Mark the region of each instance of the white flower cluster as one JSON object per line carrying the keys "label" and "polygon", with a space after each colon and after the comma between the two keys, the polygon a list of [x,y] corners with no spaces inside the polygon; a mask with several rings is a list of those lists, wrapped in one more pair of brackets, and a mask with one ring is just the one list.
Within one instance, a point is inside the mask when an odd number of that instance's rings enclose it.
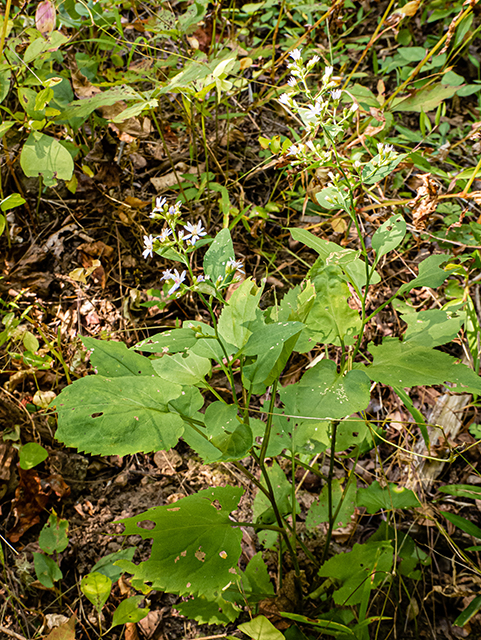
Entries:
{"label": "white flower cluster", "polygon": [[152,219],[162,219],[166,221],[167,225],[158,236],[144,236],[144,247],[143,256],[145,260],[148,256],[153,257],[153,252],[155,248],[161,245],[180,245],[185,242],[192,247],[201,237],[207,235],[201,221],[194,223],[189,222],[183,226],[183,230],[176,232],[176,225],[180,215],[181,202],[179,201],[169,207],[164,197],[157,197],[155,206],[150,215]]}
{"label": "white flower cluster", "polygon": [[[187,222],[181,230],[177,230],[180,216],[181,201],[169,206],[165,198],[157,197],[150,218],[164,220],[167,224],[158,236],[149,235],[144,237],[144,247],[143,258],[153,257],[153,252],[162,246],[175,248],[180,254],[187,253],[206,232],[200,220],[196,223]],[[244,273],[242,262],[231,259],[225,263],[225,275],[218,278],[217,282],[210,284],[211,288],[225,287],[240,277],[234,274],[238,272]],[[161,279],[171,285],[166,295],[170,296],[176,292],[186,280],[187,270],[180,272],[176,269],[168,269],[164,271]],[[189,266],[190,275],[193,281],[192,287],[195,291],[201,283],[210,280],[208,276],[194,276]]]}

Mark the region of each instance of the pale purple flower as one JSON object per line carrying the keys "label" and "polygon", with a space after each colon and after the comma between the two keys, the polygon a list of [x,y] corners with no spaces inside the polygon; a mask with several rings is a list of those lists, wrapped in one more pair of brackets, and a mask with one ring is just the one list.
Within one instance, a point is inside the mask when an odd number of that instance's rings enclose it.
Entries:
{"label": "pale purple flower", "polygon": [[199,238],[206,235],[206,233],[202,225],[202,223],[199,219],[198,223],[194,224],[188,222],[184,227],[188,233],[184,238],[189,241],[189,244],[194,245]]}
{"label": "pale purple flower", "polygon": [[153,257],[153,244],[155,240],[152,235],[148,235],[150,236],[144,236],[144,246],[145,248],[142,255],[146,260],[148,256]]}
{"label": "pale purple flower", "polygon": [[172,234],[172,230],[168,228],[165,228],[158,237],[158,239],[160,243],[164,243],[168,238],[168,236]]}
{"label": "pale purple flower", "polygon": [[168,294],[169,296],[177,290],[185,279],[186,275],[186,271],[184,270],[181,275],[175,268],[171,278],[169,278],[169,280],[173,280],[173,284],[171,288],[169,289]]}

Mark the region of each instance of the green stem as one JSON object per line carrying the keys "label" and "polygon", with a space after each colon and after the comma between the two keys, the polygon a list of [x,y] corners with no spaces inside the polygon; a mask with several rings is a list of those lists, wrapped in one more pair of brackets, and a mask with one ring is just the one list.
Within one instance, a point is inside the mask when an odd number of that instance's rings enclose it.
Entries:
{"label": "green stem", "polygon": [[322,557],[321,564],[323,564],[327,559],[334,524],[334,520],[332,498],[332,484],[334,468],[335,450],[337,431],[338,421],[333,421],[332,424],[331,452],[330,457],[330,463],[328,481],[328,515],[329,519],[327,535]]}
{"label": "green stem", "polygon": [[263,467],[272,427],[273,413],[277,391],[278,380],[276,380],[272,386],[271,391],[271,397],[270,401],[266,427],[259,457],[260,463]]}

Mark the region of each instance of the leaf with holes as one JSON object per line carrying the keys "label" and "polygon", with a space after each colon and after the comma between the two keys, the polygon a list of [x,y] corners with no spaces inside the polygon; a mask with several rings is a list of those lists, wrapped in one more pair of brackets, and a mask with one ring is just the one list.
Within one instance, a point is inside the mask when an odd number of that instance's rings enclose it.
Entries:
{"label": "leaf with holes", "polygon": [[126,455],[141,452],[168,450],[176,444],[184,429],[182,417],[169,411],[168,402],[180,396],[182,392],[181,386],[157,377],[146,376],[107,378],[99,375],[83,377],[65,388],[55,400],[55,404],[58,414],[58,426],[56,438],[67,446],[96,455]]}
{"label": "leaf with holes", "polygon": [[[154,589],[184,595],[202,595],[210,600],[221,595],[222,590],[238,578],[237,565],[241,552],[242,531],[237,527],[233,527],[228,515],[236,508],[243,493],[242,488],[227,486],[204,490],[180,500],[173,504],[154,508],[134,517],[120,520],[126,526],[122,535],[140,535],[143,539],[152,538],[151,557],[137,566],[127,561],[118,561],[117,565],[134,575],[133,580],[148,582]],[[138,525],[146,520],[156,525],[150,531]]]}
{"label": "leaf with holes", "polygon": [[170,353],[176,353],[186,351],[195,345],[196,341],[195,332],[189,328],[179,328],[156,334],[137,343],[132,349],[150,353],[161,353],[165,350]]}
{"label": "leaf with holes", "polygon": [[372,240],[372,247],[376,252],[376,263],[384,255],[396,248],[402,241],[406,233],[406,222],[401,214],[398,214],[391,217],[378,228],[374,234]]}

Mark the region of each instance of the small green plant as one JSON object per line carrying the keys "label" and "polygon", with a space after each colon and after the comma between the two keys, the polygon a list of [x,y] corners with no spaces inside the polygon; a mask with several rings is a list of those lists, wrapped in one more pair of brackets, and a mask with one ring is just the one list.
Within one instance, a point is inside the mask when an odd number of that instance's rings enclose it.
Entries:
{"label": "small green plant", "polygon": [[[292,237],[318,254],[305,280],[272,306],[265,307],[260,300],[266,283],[241,278],[245,268],[236,258],[229,229],[224,228],[211,240],[200,222],[183,222],[180,202],[172,205],[158,197],[151,216],[162,225],[157,236],[144,236],[144,258],[157,254],[177,265],[164,271],[158,297],[164,303],[195,292],[210,316],[210,323],[186,320],[182,327],[155,334],[129,349],[122,343],[83,338],[96,374],[82,378],[63,390],[55,402],[59,424],[56,437],[66,445],[96,455],[124,455],[170,449],[182,438],[206,464],[230,463],[257,487],[252,522],[239,522],[234,516],[244,489],[233,486],[214,487],[124,520],[124,535],[139,535],[153,540],[151,557],[137,565],[126,559],[115,564],[132,575],[132,586],[146,593],[150,588],[174,593],[186,599],[176,608],[200,622],[225,623],[236,619],[246,604],[255,614],[258,602],[274,593],[261,553],[256,555],[243,571],[239,567],[241,526],[253,526],[263,547],[287,555],[294,577],[296,614],[281,614],[299,622],[312,622],[301,616],[305,594],[299,550],[316,566],[314,587],[308,595],[322,607],[316,628],[339,637],[367,639],[369,625],[384,618],[368,615],[371,591],[391,582],[396,571],[415,580],[421,575],[417,567],[430,561],[409,536],[399,535],[391,524],[382,527],[367,543],[354,545],[352,551],[329,558],[332,532],[348,522],[356,507],[364,506],[369,513],[415,508],[420,504],[415,494],[394,484],[358,487],[354,472],[341,481],[335,479],[336,452],[348,452],[353,458],[375,446],[376,433],[365,415],[375,383],[391,386],[413,416],[427,441],[426,424],[410,400],[407,389],[420,385],[450,384],[451,393],[481,393],[481,380],[477,374],[437,347],[451,341],[467,318],[456,308],[405,313],[407,328],[402,339],[386,337],[377,345],[364,340],[366,326],[384,307],[417,287],[440,287],[456,268],[445,254],[433,254],[419,264],[419,274],[371,312],[367,307],[369,291],[381,279],[375,268],[382,258],[401,245],[406,235],[406,223],[399,213],[386,220],[371,237],[372,252],[368,251],[355,209],[355,189],[370,189],[390,175],[404,157],[381,143],[374,158],[361,155],[347,162],[335,150],[357,109],[339,106],[344,95],[332,79],[332,69],[325,69],[320,92],[312,96],[304,79],[317,60],[304,64],[299,50],[292,53],[290,86],[302,89],[307,101],[301,105],[290,95],[279,100],[303,121],[307,137],[283,151],[296,167],[332,166],[330,182],[316,197],[327,208],[345,211],[357,231],[361,250],[355,251],[324,240],[302,229],[290,229]],[[316,558],[298,533],[295,476],[299,466],[321,477],[325,486],[307,514],[306,528],[313,533],[320,524],[328,524],[323,553]],[[299,382],[283,385],[283,373],[291,358],[310,352],[310,361]],[[229,396],[216,390],[208,381],[213,370],[224,372],[230,386]],[[202,273],[193,270],[192,254],[206,244]],[[253,637],[267,621],[259,616],[242,630]],[[315,460],[328,452],[330,462],[327,477],[319,471]],[[249,455],[255,463],[261,476],[252,473],[244,462]],[[360,312],[348,305],[352,295],[357,296]],[[227,301],[224,293],[237,280],[237,286]],[[155,525],[147,530],[141,525],[147,520]],[[394,558],[403,559],[398,569]]]}

